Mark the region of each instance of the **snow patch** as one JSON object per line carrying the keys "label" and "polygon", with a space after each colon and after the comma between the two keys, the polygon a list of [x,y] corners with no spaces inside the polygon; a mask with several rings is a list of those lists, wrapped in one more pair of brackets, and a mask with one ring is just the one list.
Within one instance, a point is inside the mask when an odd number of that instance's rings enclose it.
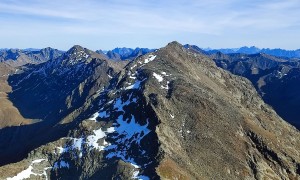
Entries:
{"label": "snow patch", "polygon": [[129,76],[130,79],[136,79],[136,77],[134,76]]}
{"label": "snow patch", "polygon": [[75,138],[74,137],[73,142],[72,148],[74,149],[78,149],[80,152],[82,147],[83,142],[83,138],[77,138],[79,139]]}
{"label": "snow patch", "polygon": [[150,178],[146,176],[142,175],[139,175],[139,173],[140,173],[138,169],[137,169],[135,170],[134,170],[132,175],[132,179],[143,180],[150,180]]}
{"label": "snow patch", "polygon": [[[83,150],[82,150],[85,144],[89,147],[89,148],[94,149],[101,151],[103,150],[110,144],[106,142],[103,138],[107,136],[108,133],[111,133],[115,131],[114,128],[115,127],[111,127],[106,130],[107,131],[102,131],[101,127],[97,130],[93,130],[93,134],[88,136],[85,138],[65,138],[68,139],[73,140],[71,145],[67,145],[64,147],[55,147],[59,150],[59,154],[62,154],[68,152],[74,153],[76,149],[79,151],[79,158],[81,158],[83,153]],[[98,141],[101,139],[103,139],[103,141],[102,145],[99,145]]]}
{"label": "snow patch", "polygon": [[[147,124],[146,124],[142,126],[136,122],[135,118],[132,114],[129,124],[126,120],[124,122],[123,117],[123,115],[120,115],[117,120],[117,122],[119,125],[119,126],[118,128],[117,126],[115,130],[119,133],[117,134],[121,134],[125,135],[124,139],[131,139],[133,136],[135,141],[136,140],[139,143],[142,138],[150,132],[151,131],[147,128],[149,123],[147,120]],[[119,139],[120,142],[122,142],[122,139]],[[134,136],[135,134],[135,138]]]}
{"label": "snow patch", "polygon": [[98,116],[99,118],[99,112],[97,112],[94,114],[93,115],[90,119],[89,117],[89,120],[97,122],[96,118],[97,119]]}
{"label": "snow patch", "polygon": [[148,58],[145,59],[144,63],[146,64],[152,61],[156,58],[156,55],[149,55]]}
{"label": "snow patch", "polygon": [[109,113],[106,112],[106,111],[102,111],[99,113],[99,117],[102,118],[108,118],[109,117]]}
{"label": "snow patch", "polygon": [[167,81],[167,85],[166,86],[162,85],[161,86],[162,89],[164,89],[168,90],[169,88],[169,81]]}
{"label": "snow patch", "polygon": [[139,171],[134,171],[132,177],[132,179],[138,179],[138,177]]}
{"label": "snow patch", "polygon": [[126,90],[133,89],[139,89],[142,81],[137,80],[136,82],[135,80],[135,83],[127,87],[125,87]]}
{"label": "snow patch", "polygon": [[104,150],[105,146],[101,146],[98,144],[98,140],[104,138],[106,136],[105,132],[101,130],[101,128],[97,130],[92,131],[94,132],[94,135],[91,135],[87,137],[87,144],[90,145],[88,146],[93,148],[101,151]]}
{"label": "snow patch", "polygon": [[130,69],[132,70],[133,69],[138,66],[136,65],[138,64],[134,64]]}
{"label": "snow patch", "polygon": [[146,176],[142,175],[138,176],[138,179],[141,180],[150,180],[150,178]]}
{"label": "snow patch", "polygon": [[113,108],[115,109],[113,110],[122,111],[124,112],[123,107],[128,105],[132,102],[129,100],[130,98],[126,101],[124,102],[120,99],[122,98],[117,98],[119,99],[116,99],[115,103]]}
{"label": "snow patch", "polygon": [[[138,168],[139,166],[135,163],[134,159],[129,156],[127,151],[133,143],[139,145],[144,136],[145,136],[151,131],[147,128],[149,123],[148,120],[145,125],[141,125],[137,123],[134,116],[132,114],[130,119],[125,119],[124,120],[123,115],[120,115],[117,120],[118,127],[117,125],[114,130],[118,134],[112,138],[116,139],[115,140],[116,144],[111,145],[106,148],[106,150],[113,150],[113,152],[110,152],[107,156],[108,159],[115,157],[120,158],[125,162],[131,163],[134,167]],[[122,150],[118,149],[118,146],[122,147]]]}
{"label": "snow patch", "polygon": [[111,133],[115,131],[115,128],[113,127],[109,127],[111,128],[107,128],[106,132],[109,133]]}
{"label": "snow patch", "polygon": [[65,168],[69,168],[70,167],[68,163],[68,162],[61,160],[62,161],[55,162],[53,168],[54,169]]}
{"label": "snow patch", "polygon": [[65,152],[67,152],[68,149],[61,147],[55,147],[59,150],[59,154],[61,154]]}
{"label": "snow patch", "polygon": [[[30,178],[31,175],[37,176],[41,176],[47,173],[45,172],[44,172],[41,174],[36,173],[32,172],[33,168],[33,164],[39,163],[46,160],[47,159],[38,159],[33,161],[32,161],[29,167],[16,175],[17,176],[7,178],[7,180],[19,180],[26,179]],[[47,179],[47,176],[46,177]]]}
{"label": "snow patch", "polygon": [[153,76],[159,81],[157,82],[162,82],[163,81],[163,77],[161,75],[157,74],[154,72],[153,71]]}
{"label": "snow patch", "polygon": [[171,114],[170,115],[173,120],[175,116]]}

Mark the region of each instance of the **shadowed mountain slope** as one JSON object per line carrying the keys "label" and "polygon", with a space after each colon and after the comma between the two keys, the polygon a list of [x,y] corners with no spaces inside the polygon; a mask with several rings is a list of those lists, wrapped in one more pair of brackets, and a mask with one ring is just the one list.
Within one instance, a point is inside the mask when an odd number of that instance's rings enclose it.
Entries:
{"label": "shadowed mountain slope", "polygon": [[[97,91],[105,86],[111,78],[124,67],[124,64],[117,64],[106,59],[102,56],[94,52],[79,46],[75,46],[60,57],[37,65],[30,65],[24,66],[15,74],[11,74],[8,79],[9,84],[13,90],[8,94],[9,100],[18,110],[23,117],[27,119],[32,119],[35,124],[15,127],[7,127],[0,130],[1,146],[0,164],[12,162],[24,157],[29,151],[38,146],[56,138],[61,136],[67,132],[69,127],[64,126],[59,124],[66,124],[71,123],[84,113],[91,106],[91,101],[97,97]],[[1,121],[9,121],[9,118],[5,117]]]}

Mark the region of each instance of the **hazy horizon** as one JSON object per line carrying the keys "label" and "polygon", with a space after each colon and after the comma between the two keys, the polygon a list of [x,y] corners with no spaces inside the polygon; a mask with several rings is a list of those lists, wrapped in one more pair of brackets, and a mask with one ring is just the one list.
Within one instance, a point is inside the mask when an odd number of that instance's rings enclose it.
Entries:
{"label": "hazy horizon", "polygon": [[[26,47],[28,48],[12,48],[0,47],[0,50],[5,49],[17,49],[24,50],[31,49],[35,50],[34,49],[38,50],[49,47],[55,49],[57,49],[63,51],[67,51],[76,45],[74,45],[73,45],[66,49],[59,49],[55,47],[50,47],[50,46],[38,48]],[[95,51],[99,50],[106,51],[112,50],[116,48],[132,48],[130,49],[141,48],[158,49],[163,47],[167,45],[166,43],[165,45],[164,45],[160,47],[155,48],[143,47],[137,47],[139,46],[133,47],[115,47],[111,49],[92,49],[88,47],[83,46],[81,47],[91,50]],[[217,48],[205,47],[201,47],[196,44],[189,44],[191,45],[195,45],[202,49],[206,50],[208,49],[212,50],[223,49],[238,49],[243,47],[247,47],[249,48],[253,46],[248,46],[234,47],[225,47]],[[296,49],[292,49],[278,48],[260,47],[254,46],[255,47],[261,49],[281,49],[291,51],[300,50],[300,48]],[[182,45],[185,45],[183,42]],[[80,45],[80,44],[75,44],[78,45],[82,46]],[[181,43],[180,41],[179,43]]]}

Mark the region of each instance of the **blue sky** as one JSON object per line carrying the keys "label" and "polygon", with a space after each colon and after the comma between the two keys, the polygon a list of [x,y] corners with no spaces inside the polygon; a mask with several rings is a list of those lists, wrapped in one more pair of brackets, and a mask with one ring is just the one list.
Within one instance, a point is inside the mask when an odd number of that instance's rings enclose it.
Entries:
{"label": "blue sky", "polygon": [[93,50],[100,49],[111,49],[115,47],[143,47],[158,48],[164,46],[171,41],[176,40],[182,43],[196,44],[200,47],[225,48],[230,47],[251,46],[292,49],[300,49],[300,0],[164,0],[158,1],[148,0],[50,0],[0,0],[0,7],[0,48],[26,48],[31,47],[35,48],[50,47],[66,50],[76,43]]}

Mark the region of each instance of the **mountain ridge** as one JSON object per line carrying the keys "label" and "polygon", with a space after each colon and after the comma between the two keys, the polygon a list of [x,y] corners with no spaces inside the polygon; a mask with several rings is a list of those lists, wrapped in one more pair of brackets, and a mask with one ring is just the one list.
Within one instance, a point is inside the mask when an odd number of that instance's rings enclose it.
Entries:
{"label": "mountain ridge", "polygon": [[15,67],[20,66],[27,64],[36,64],[45,62],[51,59],[54,59],[60,56],[63,52],[59,50],[48,47],[38,50],[29,50],[31,51],[26,50],[14,49],[10,49],[4,50],[0,52],[0,62],[6,63],[10,65]]}
{"label": "mountain ridge", "polygon": [[[43,63],[27,65],[22,68],[15,74],[11,74],[7,80],[12,89],[8,95],[9,99],[20,112],[23,117],[36,120],[34,123],[27,126],[16,126],[3,128],[0,134],[2,140],[1,144],[1,160],[0,165],[4,162],[10,162],[25,156],[28,150],[39,145],[50,139],[65,133],[68,126],[63,124],[68,124],[78,117],[80,113],[86,110],[85,103],[89,104],[92,98],[96,98],[95,93],[106,84],[117,71],[125,65],[117,64],[106,59],[97,59],[102,56],[89,50],[85,51],[92,55],[87,58],[82,50],[81,52],[79,47],[75,47],[68,52],[56,59],[53,59]],[[12,144],[10,148],[4,144]],[[32,142],[28,139],[36,139]],[[18,154],[13,156],[11,153]],[[81,57],[78,59],[75,57]],[[38,136],[36,135],[42,133]]]}
{"label": "mountain ridge", "polygon": [[192,46],[190,47],[194,46],[195,49],[199,52],[200,52],[199,49],[209,54],[213,54],[219,52],[221,52],[225,54],[242,53],[247,54],[254,54],[263,53],[279,57],[294,58],[300,58],[300,49],[292,50],[287,50],[279,48],[272,49],[268,48],[263,48],[261,49],[254,46],[248,47],[249,46],[245,46],[238,48],[224,48],[220,49],[202,48],[197,47],[199,46],[186,44],[185,47]]}
{"label": "mountain ridge", "polygon": [[[116,178],[125,179],[251,179],[276,178],[281,179],[299,178],[300,158],[299,153],[300,146],[299,131],[284,121],[267,105],[260,98],[250,81],[245,78],[234,75],[216,66],[215,62],[205,55],[189,51],[176,41],[156,51],[140,56],[115,72],[112,76],[100,86],[96,85],[94,92],[95,98],[83,105],[85,110],[80,112],[83,116],[78,116],[75,124],[66,128],[66,133],[49,141],[43,143],[31,150],[27,157],[18,162],[0,167],[0,174],[4,177],[13,177],[30,168],[30,178],[72,179],[76,178],[81,179],[95,178],[106,179]],[[104,70],[101,74],[95,78],[100,80],[108,76]]]}
{"label": "mountain ridge", "polygon": [[122,47],[124,48],[115,48],[111,50],[106,51],[105,54],[102,50],[98,50],[96,51],[97,53],[105,55],[106,57],[115,61],[133,60],[139,56],[144,55],[150,52],[152,52],[156,49],[140,48],[138,47],[134,49],[130,48]]}

